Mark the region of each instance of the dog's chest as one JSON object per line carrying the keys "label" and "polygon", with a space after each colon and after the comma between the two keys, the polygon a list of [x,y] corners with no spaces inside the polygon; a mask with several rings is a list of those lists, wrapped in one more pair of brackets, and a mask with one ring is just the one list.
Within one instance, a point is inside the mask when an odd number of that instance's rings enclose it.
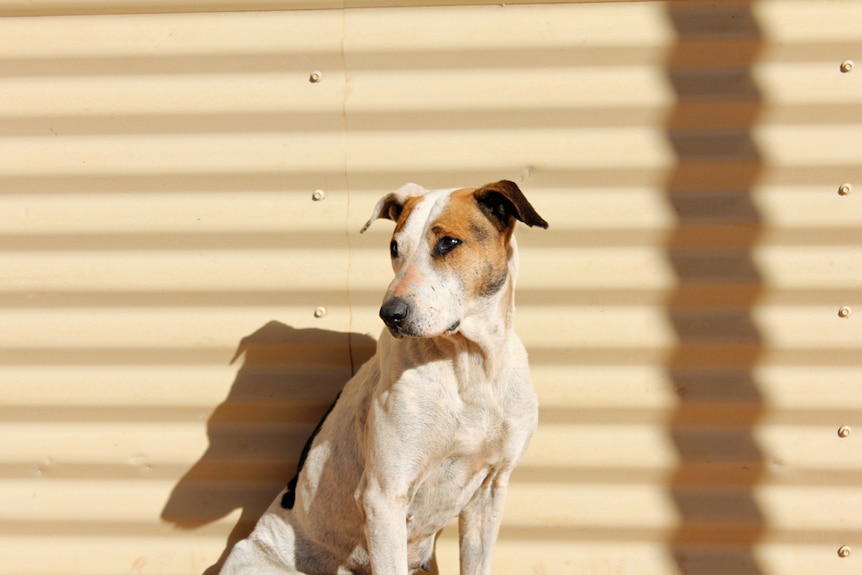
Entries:
{"label": "dog's chest", "polygon": [[417,536],[438,531],[464,508],[474,494],[494,473],[500,466],[503,459],[506,432],[503,420],[496,414],[478,409],[473,412],[463,414],[445,452],[441,453],[418,480],[409,507],[410,516],[415,518],[413,528]]}
{"label": "dog's chest", "polygon": [[498,463],[502,452],[507,433],[505,417],[497,405],[485,404],[464,409],[458,418],[451,441],[448,457],[461,460],[494,464]]}

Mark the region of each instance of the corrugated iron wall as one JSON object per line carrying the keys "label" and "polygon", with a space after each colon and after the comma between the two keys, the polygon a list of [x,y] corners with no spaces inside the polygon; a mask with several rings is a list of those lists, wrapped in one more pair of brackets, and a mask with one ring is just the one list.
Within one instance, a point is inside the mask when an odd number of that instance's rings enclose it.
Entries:
{"label": "corrugated iron wall", "polygon": [[[386,2],[331,3],[326,9],[182,14],[183,10],[229,10],[227,1],[191,6],[176,2],[3,2],[0,14],[52,15],[0,20],[0,572],[12,574],[197,574],[206,571],[252,524],[292,472],[303,441],[351,371],[369,355],[380,327],[375,310],[389,278],[386,222],[357,235],[377,197],[411,179],[430,187],[480,184],[503,177],[518,181],[552,229],[520,231],[519,331],[528,346],[541,405],[541,427],[514,480],[494,564],[496,574],[778,575],[859,573],[862,543],[862,199],[862,72],[852,62],[862,56],[862,5],[852,0],[777,0],[757,2],[652,2],[498,6],[382,7]],[[438,541],[439,572],[457,573],[456,537],[452,528]],[[251,3],[242,8],[309,8],[310,3]],[[175,14],[96,14],[164,11]]]}

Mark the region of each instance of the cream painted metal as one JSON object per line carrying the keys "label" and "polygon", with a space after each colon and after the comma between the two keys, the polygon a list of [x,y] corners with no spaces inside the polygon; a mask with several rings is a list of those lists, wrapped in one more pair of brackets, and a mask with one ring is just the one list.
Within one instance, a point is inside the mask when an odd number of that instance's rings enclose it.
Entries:
{"label": "cream painted metal", "polygon": [[[0,2],[0,13],[51,16],[0,19],[0,528],[0,572],[14,574],[202,574],[255,519],[292,473],[302,443],[351,370],[369,354],[380,325],[375,312],[388,278],[386,222],[357,235],[378,196],[409,180],[432,186],[473,185],[504,177],[518,181],[552,228],[519,231],[522,260],[517,323],[530,352],[542,409],[540,430],[514,478],[495,562],[495,574],[777,575],[858,573],[862,547],[862,74],[862,5],[852,0],[776,0],[751,3],[631,3],[394,7],[395,2],[252,2],[242,7],[276,12],[231,12],[236,2],[94,2]],[[439,573],[457,573],[457,538],[453,527],[438,540]]]}
{"label": "cream painted metal", "polygon": [[[1,0],[0,5],[0,15],[29,16],[59,15],[126,14],[226,12],[245,11],[316,10],[427,6],[501,5],[493,0],[474,0],[467,2],[460,0],[417,0],[410,2],[395,0],[246,0],[240,5],[234,0],[207,0],[182,2],[174,0],[41,0],[37,2],[25,0]],[[506,5],[537,4],[531,0],[516,0]],[[548,0],[541,4],[567,3],[564,0]],[[586,0],[586,2],[612,2],[617,0]]]}

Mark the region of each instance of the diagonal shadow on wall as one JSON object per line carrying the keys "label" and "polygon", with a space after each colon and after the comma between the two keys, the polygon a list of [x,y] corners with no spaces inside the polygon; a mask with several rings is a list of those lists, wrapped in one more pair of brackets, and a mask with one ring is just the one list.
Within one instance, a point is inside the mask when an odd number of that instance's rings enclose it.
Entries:
{"label": "diagonal shadow on wall", "polygon": [[749,2],[675,2],[669,3],[666,14],[678,37],[667,63],[667,75],[677,98],[668,120],[667,137],[677,158],[665,186],[666,199],[678,218],[667,243],[666,256],[676,276],[676,285],[667,302],[667,315],[678,339],[666,366],[679,400],[668,422],[670,437],[678,455],[678,464],[669,481],[669,491],[678,513],[678,525],[670,536],[669,549],[681,573],[703,575],[764,575],[754,550],[767,525],[753,493],[763,471],[764,457],[753,434],[764,406],[752,374],[764,344],[752,316],[762,288],[762,280],[752,256],[761,228],[761,218],[751,195],[763,163],[752,134],[762,99],[750,72],[761,46],[761,36]]}
{"label": "diagonal shadow on wall", "polygon": [[300,452],[314,428],[352,373],[373,354],[376,346],[374,339],[364,335],[315,329],[296,329],[276,321],[272,321],[242,339],[233,360],[242,362],[227,398],[217,406],[207,422],[208,449],[177,483],[162,511],[162,519],[181,529],[197,529],[223,518],[238,508],[242,510],[240,518],[230,534],[221,557],[206,571],[206,575],[216,575],[235,543],[246,536],[269,505],[294,474]]}

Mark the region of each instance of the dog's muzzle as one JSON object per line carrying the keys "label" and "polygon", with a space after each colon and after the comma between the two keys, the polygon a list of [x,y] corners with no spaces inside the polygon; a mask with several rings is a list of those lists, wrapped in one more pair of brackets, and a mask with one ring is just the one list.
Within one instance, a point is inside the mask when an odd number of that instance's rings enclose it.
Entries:
{"label": "dog's muzzle", "polygon": [[403,335],[402,329],[407,318],[410,312],[410,307],[407,302],[400,298],[394,298],[385,302],[380,308],[379,315],[394,336]]}
{"label": "dog's muzzle", "polygon": [[[417,337],[429,337],[443,335],[440,333],[425,333],[418,329],[415,321],[411,321],[412,307],[403,299],[397,297],[384,302],[379,311],[379,315],[394,337],[399,338],[406,336]],[[460,325],[460,319],[448,327],[443,334],[450,334],[455,333],[458,329]]]}

